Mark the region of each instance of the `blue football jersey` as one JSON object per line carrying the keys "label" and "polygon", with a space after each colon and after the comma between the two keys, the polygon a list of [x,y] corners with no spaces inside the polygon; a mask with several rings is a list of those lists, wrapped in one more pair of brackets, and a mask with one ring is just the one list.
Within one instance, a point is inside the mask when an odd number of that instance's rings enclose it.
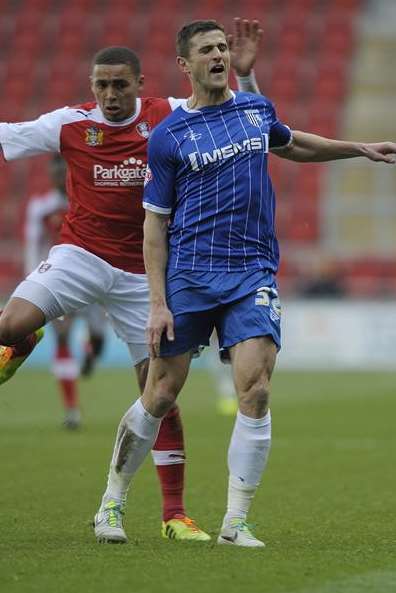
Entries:
{"label": "blue football jersey", "polygon": [[290,129],[278,120],[272,103],[264,96],[237,92],[224,104],[192,110],[182,105],[157,126],[150,137],[148,148],[148,171],[145,184],[144,207],[155,212],[170,215],[168,269],[207,271],[242,271],[265,269],[277,272],[279,253],[274,224],[275,212],[275,197],[268,171],[268,149],[287,145],[291,139]]}

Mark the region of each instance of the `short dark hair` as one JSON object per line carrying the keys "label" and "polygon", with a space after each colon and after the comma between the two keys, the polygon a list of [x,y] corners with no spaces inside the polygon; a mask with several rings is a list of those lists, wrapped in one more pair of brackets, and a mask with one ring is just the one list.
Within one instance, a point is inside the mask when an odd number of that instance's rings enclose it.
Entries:
{"label": "short dark hair", "polygon": [[141,72],[141,68],[140,61],[136,53],[128,47],[116,46],[113,46],[105,48],[98,51],[95,55],[92,62],[92,68],[96,65],[111,65],[126,64],[130,66],[136,76],[139,76]]}
{"label": "short dark hair", "polygon": [[176,45],[177,55],[187,58],[189,54],[191,38],[198,33],[205,33],[214,30],[221,30],[224,34],[224,27],[214,20],[196,20],[182,27],[177,34]]}

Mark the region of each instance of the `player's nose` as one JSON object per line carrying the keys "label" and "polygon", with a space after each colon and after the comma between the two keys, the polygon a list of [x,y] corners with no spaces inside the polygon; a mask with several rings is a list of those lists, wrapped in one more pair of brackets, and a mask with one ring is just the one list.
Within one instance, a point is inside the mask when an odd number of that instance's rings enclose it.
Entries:
{"label": "player's nose", "polygon": [[107,86],[104,92],[104,98],[107,100],[111,100],[115,98],[117,96],[113,87],[109,85],[110,86]]}
{"label": "player's nose", "polygon": [[221,59],[222,58],[222,54],[218,47],[214,47],[212,53],[212,58],[216,60],[217,61]]}

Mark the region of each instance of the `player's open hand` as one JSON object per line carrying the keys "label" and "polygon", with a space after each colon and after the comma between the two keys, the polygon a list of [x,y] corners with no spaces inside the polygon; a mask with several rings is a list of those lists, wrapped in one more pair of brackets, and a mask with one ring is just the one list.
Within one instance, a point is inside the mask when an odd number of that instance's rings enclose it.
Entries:
{"label": "player's open hand", "polygon": [[239,76],[247,76],[251,71],[255,62],[258,48],[263,32],[257,20],[250,21],[245,19],[234,18],[234,29],[233,33],[228,35],[227,39],[230,51],[231,59],[231,66]]}
{"label": "player's open hand", "polygon": [[396,162],[396,143],[390,142],[384,142],[380,143],[371,143],[362,145],[363,155],[364,156],[373,161],[379,162],[383,162],[393,164]]}
{"label": "player's open hand", "polygon": [[174,341],[174,325],[172,313],[170,311],[165,305],[161,306],[151,306],[150,313],[147,325],[147,339],[150,358],[157,358],[160,354],[160,344],[163,333],[166,332],[166,336],[169,341]]}

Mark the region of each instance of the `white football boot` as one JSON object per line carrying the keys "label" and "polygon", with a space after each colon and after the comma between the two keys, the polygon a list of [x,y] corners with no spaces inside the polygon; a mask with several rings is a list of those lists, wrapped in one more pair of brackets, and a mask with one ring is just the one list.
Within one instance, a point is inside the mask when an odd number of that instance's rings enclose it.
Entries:
{"label": "white football boot", "polygon": [[124,530],[122,521],[124,513],[124,507],[122,503],[113,499],[109,499],[105,504],[102,504],[94,518],[94,530],[96,538],[99,543],[126,543],[128,539]]}
{"label": "white football boot", "polygon": [[252,532],[247,522],[240,518],[236,517],[224,522],[217,540],[218,544],[230,545],[248,547],[265,547],[265,543],[255,537]]}
{"label": "white football boot", "polygon": [[64,427],[70,430],[75,430],[81,427],[81,411],[77,408],[68,408],[65,412],[65,417],[63,423]]}

